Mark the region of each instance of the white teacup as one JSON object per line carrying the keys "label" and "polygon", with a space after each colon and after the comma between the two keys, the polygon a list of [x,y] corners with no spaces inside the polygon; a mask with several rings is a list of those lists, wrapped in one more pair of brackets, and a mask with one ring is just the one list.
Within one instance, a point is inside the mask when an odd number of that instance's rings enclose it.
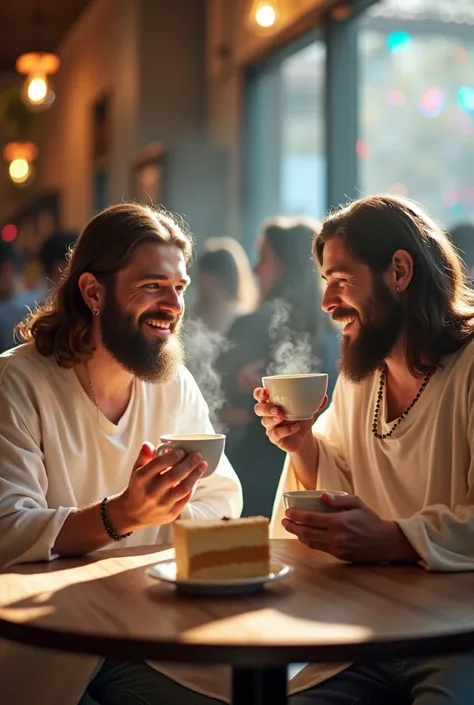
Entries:
{"label": "white teacup", "polygon": [[168,434],[160,436],[161,443],[155,449],[155,456],[159,455],[165,452],[171,448],[181,448],[187,455],[193,452],[197,452],[201,454],[204,461],[207,462],[208,467],[201,477],[206,477],[212,474],[217,467],[224,451],[226,436],[221,434]]}
{"label": "white teacup", "polygon": [[303,420],[312,418],[320,406],[326,394],[329,376],[325,373],[286,375],[267,376],[262,378],[263,385],[269,394],[270,402],[281,408],[285,415],[286,420],[291,421]]}
{"label": "white teacup", "polygon": [[289,491],[283,493],[283,502],[286,510],[290,508],[307,511],[313,511],[325,513],[330,513],[339,511],[327,505],[322,498],[323,493],[339,496],[347,496],[347,492],[336,490],[316,490],[312,491],[306,490],[301,491]]}

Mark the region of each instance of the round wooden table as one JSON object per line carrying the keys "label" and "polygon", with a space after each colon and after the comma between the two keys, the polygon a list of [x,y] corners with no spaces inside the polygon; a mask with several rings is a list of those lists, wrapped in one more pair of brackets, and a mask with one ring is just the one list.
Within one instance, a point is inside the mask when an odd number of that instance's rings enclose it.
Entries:
{"label": "round wooden table", "polygon": [[153,547],[104,551],[79,559],[63,559],[52,562],[20,565],[0,572],[0,637],[41,647],[126,659],[230,664],[234,668],[233,703],[276,705],[286,702],[286,676],[289,663],[376,660],[474,650],[474,573],[430,573],[416,566],[358,566],[342,563],[322,553],[308,549],[295,540],[272,541],[272,556],[291,565],[294,571],[288,579],[250,597],[193,598],[181,596],[173,587],[146,576],[145,567],[172,557],[172,550]]}

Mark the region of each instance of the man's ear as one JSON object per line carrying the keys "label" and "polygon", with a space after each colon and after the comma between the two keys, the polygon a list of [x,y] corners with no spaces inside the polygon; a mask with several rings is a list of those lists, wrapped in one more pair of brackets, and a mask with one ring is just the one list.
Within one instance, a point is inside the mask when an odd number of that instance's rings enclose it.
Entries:
{"label": "man's ear", "polygon": [[410,253],[405,250],[399,249],[393,255],[392,260],[387,273],[388,277],[388,281],[387,282],[392,291],[400,293],[405,291],[410,284],[413,277],[414,268],[413,259]]}
{"label": "man's ear", "polygon": [[79,278],[78,285],[85,303],[93,313],[100,312],[103,306],[104,292],[104,286],[98,281],[94,275],[88,272],[84,272]]}

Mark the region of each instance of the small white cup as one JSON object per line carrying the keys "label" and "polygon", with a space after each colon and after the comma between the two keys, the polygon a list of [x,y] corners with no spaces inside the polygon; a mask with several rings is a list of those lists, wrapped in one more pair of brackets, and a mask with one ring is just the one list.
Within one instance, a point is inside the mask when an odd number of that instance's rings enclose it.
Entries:
{"label": "small white cup", "polygon": [[308,374],[286,375],[267,376],[262,378],[263,385],[269,394],[270,402],[283,410],[286,420],[291,421],[311,419],[320,406],[326,394],[329,376],[325,373]]}
{"label": "small white cup", "polygon": [[168,434],[160,436],[161,443],[155,449],[155,456],[161,455],[171,448],[181,448],[187,455],[193,452],[197,452],[201,454],[203,459],[208,466],[201,478],[207,477],[213,473],[217,467],[224,452],[226,436],[221,434]]}
{"label": "small white cup", "polygon": [[347,492],[336,490],[316,490],[312,491],[306,490],[300,491],[291,491],[283,493],[283,502],[286,510],[291,508],[306,511],[314,511],[324,513],[332,513],[338,511],[325,503],[321,496],[324,493],[340,496],[348,496]]}

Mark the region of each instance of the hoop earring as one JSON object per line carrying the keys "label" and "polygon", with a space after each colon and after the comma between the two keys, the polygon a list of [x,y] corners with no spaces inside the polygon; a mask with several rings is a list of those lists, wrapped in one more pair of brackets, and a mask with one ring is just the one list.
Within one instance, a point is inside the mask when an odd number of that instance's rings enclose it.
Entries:
{"label": "hoop earring", "polygon": [[401,291],[401,290],[399,286],[397,286],[396,290],[399,294]]}
{"label": "hoop earring", "polygon": [[97,306],[95,305],[92,310],[92,312],[94,316],[98,316],[99,314],[99,310]]}

